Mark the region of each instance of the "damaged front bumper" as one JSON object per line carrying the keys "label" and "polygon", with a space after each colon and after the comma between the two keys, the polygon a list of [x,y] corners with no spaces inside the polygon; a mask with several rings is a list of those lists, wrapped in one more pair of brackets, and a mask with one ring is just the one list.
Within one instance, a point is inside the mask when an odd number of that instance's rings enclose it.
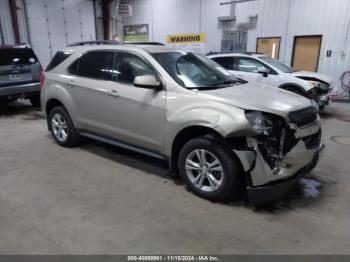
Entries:
{"label": "damaged front bumper", "polygon": [[318,103],[320,107],[323,107],[330,104],[330,93],[323,95],[319,97]]}
{"label": "damaged front bumper", "polygon": [[257,145],[258,141],[253,138],[248,138],[248,145],[253,149],[250,151],[235,151],[241,161],[246,174],[247,180],[246,190],[249,203],[256,204],[261,204],[271,202],[280,198],[297,182],[299,178],[311,171],[316,166],[320,152],[324,147],[321,136],[321,126],[319,120],[312,124],[304,127],[298,127],[291,125],[297,143],[291,150],[277,161],[273,166],[266,161],[266,158]]}
{"label": "damaged front bumper", "polygon": [[287,193],[298,181],[301,178],[314,169],[315,166],[317,165],[320,151],[325,147],[323,146],[316,152],[315,152],[311,162],[307,165],[303,167],[299,170],[293,175],[281,180],[274,181],[264,185],[255,187],[249,186],[246,188],[247,194],[248,202],[256,205],[261,204],[272,202],[279,199]]}

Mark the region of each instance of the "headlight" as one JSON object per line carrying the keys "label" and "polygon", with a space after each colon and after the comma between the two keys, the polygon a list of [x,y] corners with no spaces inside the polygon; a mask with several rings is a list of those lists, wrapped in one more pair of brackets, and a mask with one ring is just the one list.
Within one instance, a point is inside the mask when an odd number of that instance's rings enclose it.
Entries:
{"label": "headlight", "polygon": [[258,135],[268,135],[271,133],[272,127],[272,126],[268,124],[268,122],[262,112],[256,111],[246,111],[245,114],[246,118]]}

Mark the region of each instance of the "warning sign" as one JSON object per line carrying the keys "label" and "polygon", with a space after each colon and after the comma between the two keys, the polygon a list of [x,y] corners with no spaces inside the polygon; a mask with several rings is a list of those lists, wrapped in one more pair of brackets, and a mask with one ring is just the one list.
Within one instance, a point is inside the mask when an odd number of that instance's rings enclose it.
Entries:
{"label": "warning sign", "polygon": [[184,34],[168,35],[167,38],[167,43],[169,46],[176,47],[182,49],[186,51],[202,53],[205,53],[206,33],[195,33],[193,34]]}

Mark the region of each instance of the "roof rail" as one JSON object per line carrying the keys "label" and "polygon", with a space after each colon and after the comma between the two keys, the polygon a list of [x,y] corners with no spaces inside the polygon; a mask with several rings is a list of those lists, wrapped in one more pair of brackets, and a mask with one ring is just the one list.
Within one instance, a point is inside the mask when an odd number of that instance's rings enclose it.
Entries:
{"label": "roof rail", "polygon": [[158,42],[131,42],[129,43],[124,43],[126,44],[141,45],[152,45],[161,46],[165,46],[165,44]]}
{"label": "roof rail", "polygon": [[117,41],[113,40],[98,40],[96,41],[85,41],[77,42],[67,45],[67,47],[81,46],[88,45],[120,45],[121,43]]}
{"label": "roof rail", "polygon": [[210,52],[206,54],[207,56],[210,55],[228,54],[238,54],[253,55],[257,54],[259,55],[263,55],[263,53],[255,52],[241,52],[230,51],[226,52]]}

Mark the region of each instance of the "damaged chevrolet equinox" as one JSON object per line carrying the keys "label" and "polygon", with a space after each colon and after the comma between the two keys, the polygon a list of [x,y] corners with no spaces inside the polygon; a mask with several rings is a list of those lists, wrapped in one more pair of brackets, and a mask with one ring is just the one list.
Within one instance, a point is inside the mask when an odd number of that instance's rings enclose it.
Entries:
{"label": "damaged chevrolet equinox", "polygon": [[228,201],[237,195],[245,196],[248,201],[254,204],[259,204],[273,201],[281,197],[296,183],[299,178],[312,170],[317,165],[319,153],[322,147],[321,128],[318,112],[308,99],[290,92],[269,86],[246,82],[235,77],[215,62],[199,54],[179,50],[168,47],[147,45],[89,45],[70,46],[57,53],[53,63],[47,71],[44,86],[41,93],[41,101],[48,120],[48,127],[58,145],[72,147],[78,145],[80,137],[87,137],[164,160],[168,162],[171,170],[179,173],[182,179],[191,191],[200,197],[213,201]]}

